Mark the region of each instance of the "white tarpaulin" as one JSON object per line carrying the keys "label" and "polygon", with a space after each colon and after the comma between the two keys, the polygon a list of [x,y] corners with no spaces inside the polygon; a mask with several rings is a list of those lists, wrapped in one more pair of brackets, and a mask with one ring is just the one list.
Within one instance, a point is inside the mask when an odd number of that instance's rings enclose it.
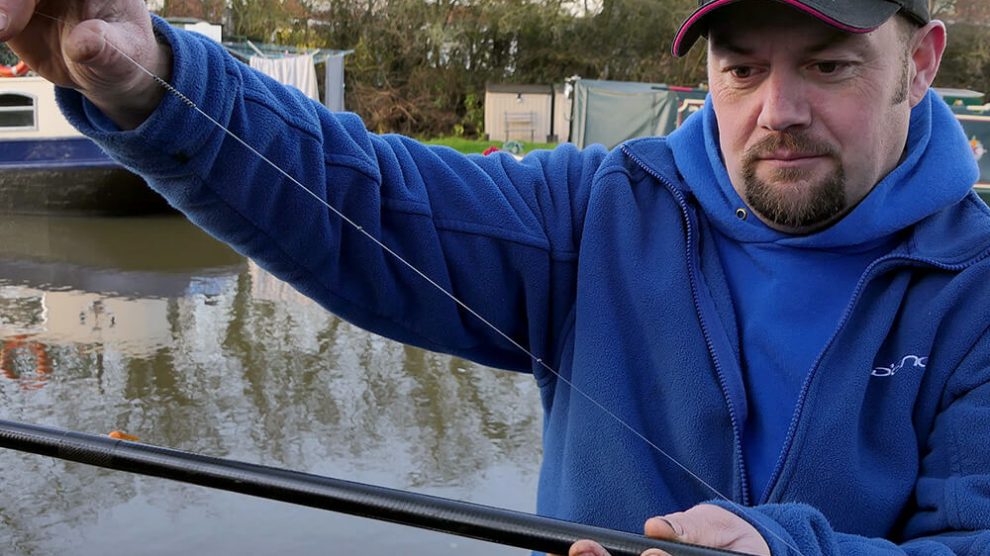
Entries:
{"label": "white tarpaulin", "polygon": [[292,56],[276,58],[257,56],[249,57],[249,63],[251,67],[257,69],[284,84],[295,87],[311,98],[320,101],[319,92],[313,55],[308,54]]}

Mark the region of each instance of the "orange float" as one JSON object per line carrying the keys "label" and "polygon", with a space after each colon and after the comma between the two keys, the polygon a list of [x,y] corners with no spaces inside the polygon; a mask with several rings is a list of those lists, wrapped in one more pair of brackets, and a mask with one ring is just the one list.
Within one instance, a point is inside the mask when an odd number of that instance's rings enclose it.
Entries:
{"label": "orange float", "polygon": [[0,77],[18,77],[26,74],[30,69],[24,61],[20,60],[14,66],[0,65]]}

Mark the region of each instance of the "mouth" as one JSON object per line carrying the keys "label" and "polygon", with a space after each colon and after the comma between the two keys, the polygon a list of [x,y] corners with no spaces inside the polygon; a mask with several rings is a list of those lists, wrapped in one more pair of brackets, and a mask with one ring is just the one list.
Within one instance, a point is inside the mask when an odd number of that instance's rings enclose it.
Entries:
{"label": "mouth", "polygon": [[762,161],[779,162],[783,163],[798,162],[819,159],[824,157],[825,155],[817,153],[807,152],[779,151],[758,157],[758,160]]}
{"label": "mouth", "polygon": [[810,152],[777,151],[777,152],[766,154],[761,156],[756,159],[756,165],[770,171],[804,172],[812,172],[821,167],[829,161],[828,155]]}

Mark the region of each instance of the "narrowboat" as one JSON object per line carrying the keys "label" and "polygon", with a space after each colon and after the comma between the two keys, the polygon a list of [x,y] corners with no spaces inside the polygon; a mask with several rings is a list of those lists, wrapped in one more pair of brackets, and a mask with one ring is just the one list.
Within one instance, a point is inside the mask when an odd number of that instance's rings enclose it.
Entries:
{"label": "narrowboat", "polygon": [[953,107],[955,113],[969,139],[973,154],[980,167],[980,177],[974,188],[983,200],[990,204],[990,104],[979,106]]}
{"label": "narrowboat", "polygon": [[63,117],[56,104],[53,85],[41,77],[30,75],[19,75],[18,66],[2,66],[8,72],[0,72],[0,213],[106,216],[141,215],[167,212],[171,210],[163,198],[146,186],[142,179],[113,160],[93,142],[76,131]]}

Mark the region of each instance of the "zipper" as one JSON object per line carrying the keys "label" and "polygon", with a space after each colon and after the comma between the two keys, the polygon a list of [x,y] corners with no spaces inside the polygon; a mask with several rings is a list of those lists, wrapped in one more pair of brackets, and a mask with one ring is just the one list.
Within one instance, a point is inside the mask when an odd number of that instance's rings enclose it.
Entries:
{"label": "zipper", "polygon": [[693,301],[699,318],[699,322],[728,410],[734,438],[734,458],[736,470],[740,479],[741,505],[749,506],[750,488],[743,457],[741,426],[725,380],[723,369],[715,349],[713,340],[699,300],[700,295],[697,275],[695,249],[695,237],[688,205],[683,193],[627,149],[624,145],[622,152],[636,163],[648,174],[664,185],[678,203],[686,227],[686,251],[689,279]]}
{"label": "zipper", "polygon": [[880,271],[881,266],[892,268],[911,265],[923,266],[946,271],[959,272],[990,256],[990,249],[964,263],[958,264],[946,264],[930,258],[896,254],[889,254],[877,259],[870,264],[858,281],[853,294],[843,313],[838,326],[816,358],[803,383],[781,452],[766,486],[757,504],[767,504],[790,453],[805,401],[812,381],[817,374],[822,361],[846,325],[856,305],[866,286]]}

